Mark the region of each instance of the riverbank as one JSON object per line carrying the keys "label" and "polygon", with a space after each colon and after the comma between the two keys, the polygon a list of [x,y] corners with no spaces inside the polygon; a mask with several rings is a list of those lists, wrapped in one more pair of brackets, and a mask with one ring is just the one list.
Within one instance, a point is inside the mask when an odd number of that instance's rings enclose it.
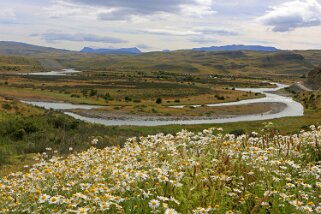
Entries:
{"label": "riverbank", "polygon": [[135,114],[121,110],[117,111],[108,111],[108,109],[104,109],[103,112],[100,108],[87,110],[83,109],[70,110],[70,112],[77,114],[84,117],[97,118],[105,120],[140,121],[180,121],[191,120],[189,121],[198,120],[211,120],[218,119],[231,118],[243,115],[244,116],[249,115],[256,115],[260,114],[262,115],[275,114],[283,111],[287,106],[282,103],[259,103],[255,104],[251,104],[234,107],[234,106],[222,107],[224,106],[212,107],[204,106],[197,108],[187,108],[183,115],[182,112],[183,109],[175,109],[171,110],[171,113],[176,110],[175,115],[168,115],[162,113],[152,112],[142,112]]}
{"label": "riverbank", "polygon": [[[155,114],[159,112],[151,106],[140,105],[141,114],[137,114],[133,117],[134,114],[123,114],[125,113],[121,107],[115,107],[112,109],[104,109],[104,111],[93,111],[93,109],[99,107],[97,106],[91,107],[79,105],[79,108],[71,103],[29,102],[30,104],[48,109],[60,110],[65,111],[65,114],[80,120],[87,122],[100,124],[108,126],[124,126],[128,125],[133,126],[152,126],[173,125],[178,124],[182,125],[199,124],[207,124],[226,123],[246,121],[254,121],[269,120],[278,118],[303,116],[304,112],[304,107],[299,103],[295,101],[290,97],[286,97],[274,93],[289,86],[289,85],[274,83],[277,87],[273,88],[237,88],[237,90],[249,93],[260,93],[266,96],[261,98],[246,100],[242,100],[235,102],[231,102],[211,104],[190,106],[186,108],[186,106],[167,107],[167,108],[169,112],[162,112],[166,115]],[[215,107],[221,112],[211,111],[210,115],[207,109]],[[151,112],[154,113],[151,118],[149,114],[151,113],[142,108],[150,108]],[[178,111],[174,116],[168,113],[174,111]],[[79,111],[79,109],[89,110],[90,112]],[[192,110],[199,114],[191,115]],[[188,108],[189,112],[185,113]],[[65,104],[67,107],[63,108]]]}

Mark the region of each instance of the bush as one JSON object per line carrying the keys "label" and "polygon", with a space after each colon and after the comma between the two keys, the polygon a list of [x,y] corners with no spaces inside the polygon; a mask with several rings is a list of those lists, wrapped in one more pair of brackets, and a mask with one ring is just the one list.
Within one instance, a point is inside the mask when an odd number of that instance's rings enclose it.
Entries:
{"label": "bush", "polygon": [[26,133],[27,132],[23,129],[18,129],[20,130],[16,130],[16,131],[12,133],[12,136],[17,140],[22,140]]}
{"label": "bush", "polygon": [[162,103],[162,99],[161,98],[157,98],[156,101],[157,104],[161,104]]}
{"label": "bush", "polygon": [[12,106],[10,104],[6,103],[4,104],[2,104],[2,108],[7,110],[11,110],[12,108]]}
{"label": "bush", "polygon": [[48,119],[48,123],[52,125],[53,127],[57,129],[61,128],[67,130],[76,129],[79,123],[80,122],[71,119],[63,115],[62,116],[58,116],[51,118]]}
{"label": "bush", "polygon": [[98,91],[94,89],[91,89],[89,93],[89,96],[92,97],[97,95]]}
{"label": "bush", "polygon": [[224,96],[216,95],[215,94],[215,98],[218,100],[225,100],[225,97]]}
{"label": "bush", "polygon": [[103,97],[106,101],[110,101],[114,100],[109,93],[106,93]]}
{"label": "bush", "polygon": [[126,103],[127,102],[133,101],[131,100],[133,99],[127,96],[125,98]]}
{"label": "bush", "polygon": [[240,136],[246,133],[243,129],[236,129],[238,130],[234,130],[229,133],[232,134],[236,136],[236,137],[239,136]]}
{"label": "bush", "polygon": [[69,97],[76,98],[80,98],[80,96],[76,94],[71,94],[71,96]]}

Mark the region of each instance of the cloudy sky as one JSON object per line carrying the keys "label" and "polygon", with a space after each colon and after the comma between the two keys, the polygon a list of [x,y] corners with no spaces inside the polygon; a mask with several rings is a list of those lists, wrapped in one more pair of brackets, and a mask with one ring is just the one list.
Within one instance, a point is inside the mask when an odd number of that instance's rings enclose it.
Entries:
{"label": "cloudy sky", "polygon": [[9,0],[2,0],[0,4],[0,40],[7,41],[16,41],[59,48],[78,50],[85,46],[94,47],[116,48],[123,47],[137,47],[145,51],[169,49],[171,50],[207,46],[232,44],[269,45],[284,49],[311,49],[316,48],[321,49],[321,0]]}

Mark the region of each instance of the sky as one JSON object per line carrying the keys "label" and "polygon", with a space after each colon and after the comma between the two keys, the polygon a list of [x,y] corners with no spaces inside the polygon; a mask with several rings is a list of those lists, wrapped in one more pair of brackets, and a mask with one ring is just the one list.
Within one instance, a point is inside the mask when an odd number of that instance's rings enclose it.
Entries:
{"label": "sky", "polygon": [[234,44],[274,46],[281,49],[321,49],[321,0],[9,0],[1,0],[0,5],[0,41],[15,41],[64,49],[79,50],[84,47],[105,48],[137,47],[144,51],[187,49],[197,47],[216,46]]}

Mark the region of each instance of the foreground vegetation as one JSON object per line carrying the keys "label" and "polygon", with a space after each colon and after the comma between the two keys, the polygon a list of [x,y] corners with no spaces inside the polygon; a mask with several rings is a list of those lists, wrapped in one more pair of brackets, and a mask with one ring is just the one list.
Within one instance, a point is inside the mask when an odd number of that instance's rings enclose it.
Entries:
{"label": "foreground vegetation", "polygon": [[[72,148],[69,149],[71,155],[66,158],[57,157],[50,147],[39,159],[38,163],[33,166],[25,173],[14,173],[0,180],[0,209],[4,212],[58,213],[62,211],[82,213],[192,213],[315,213],[321,213],[320,195],[321,191],[321,151],[320,147],[321,135],[321,127],[310,126],[311,131],[285,136],[279,135],[267,124],[266,129],[259,133],[254,132],[249,135],[225,135],[221,133],[221,129],[208,129],[198,133],[182,131],[174,135],[168,135],[160,134],[128,139],[123,147],[110,147],[103,149],[92,148],[81,153],[73,153]],[[99,139],[93,139],[91,143],[95,146],[100,144]]]}
{"label": "foreground vegetation", "polygon": [[[33,157],[38,153],[46,152],[46,148],[50,147],[62,154],[68,154],[68,148],[73,146],[73,151],[81,152],[91,147],[90,142],[93,137],[98,137],[100,140],[99,148],[103,148],[109,146],[122,144],[126,139],[132,136],[144,136],[161,132],[168,134],[174,134],[183,128],[195,132],[211,127],[211,125],[176,125],[153,127],[138,127],[124,126],[120,127],[114,126],[109,127],[105,126],[86,123],[76,120],[58,112],[48,111],[37,108],[9,99],[0,99],[0,177],[16,171],[23,170],[24,165],[29,165],[34,163]],[[305,115],[301,117],[284,118],[272,120],[274,129],[283,134],[289,134],[298,133],[298,130],[303,129],[308,130],[308,125],[313,124],[321,125],[320,110],[321,112],[320,94],[317,92],[302,92],[293,96],[305,106]],[[265,127],[261,120],[251,122],[241,122],[222,124],[219,126],[224,128],[224,133],[242,134],[260,130]],[[191,108],[191,113],[195,110]]]}

